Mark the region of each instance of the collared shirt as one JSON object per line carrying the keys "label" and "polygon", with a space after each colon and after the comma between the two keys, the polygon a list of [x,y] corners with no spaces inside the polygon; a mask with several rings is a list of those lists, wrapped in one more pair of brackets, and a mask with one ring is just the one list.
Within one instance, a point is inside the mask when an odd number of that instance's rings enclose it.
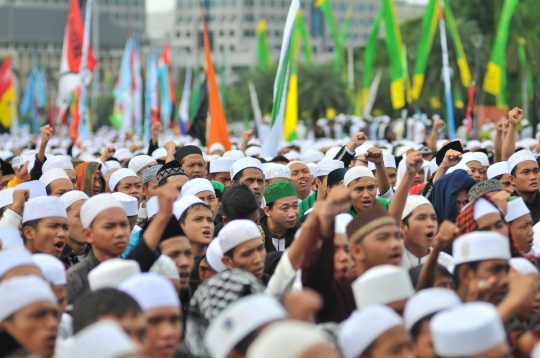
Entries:
{"label": "collared shirt", "polygon": [[[404,244],[403,243],[402,259],[401,266],[407,270],[417,266],[419,266],[426,263],[429,256],[429,254],[426,255],[420,258],[417,257],[413,254],[406,248]],[[431,252],[431,247],[429,251]]]}
{"label": "collared shirt", "polygon": [[72,267],[67,270],[67,284],[68,298],[69,302],[73,302],[73,299],[85,289],[89,287],[88,275],[90,271],[99,265],[100,261],[96,257],[91,249],[88,255],[85,260],[78,264]]}
{"label": "collared shirt", "polygon": [[71,267],[77,264],[85,259],[88,255],[91,250],[91,246],[89,244],[83,256],[78,256],[73,253],[73,249],[68,245],[66,244],[64,248],[60,257],[60,259],[64,264],[67,268]]}

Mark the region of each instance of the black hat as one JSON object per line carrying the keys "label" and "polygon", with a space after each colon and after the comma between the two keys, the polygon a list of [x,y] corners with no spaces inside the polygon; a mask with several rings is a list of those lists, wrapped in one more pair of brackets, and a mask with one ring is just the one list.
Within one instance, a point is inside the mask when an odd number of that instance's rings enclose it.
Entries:
{"label": "black hat", "polygon": [[184,146],[177,149],[174,156],[176,161],[180,162],[181,163],[184,158],[189,155],[196,154],[203,155],[201,150],[199,147],[192,145],[186,145],[188,146]]}
{"label": "black hat", "polygon": [[350,168],[337,168],[339,169],[335,169],[328,174],[327,183],[327,187],[331,187],[336,184],[343,180],[346,173],[349,169]]}
{"label": "black hat", "polygon": [[463,147],[460,141],[459,140],[455,140],[443,146],[438,152],[436,158],[436,164],[439,165],[441,164],[444,158],[447,151],[450,150],[455,150],[461,153],[464,153]]}
{"label": "black hat", "polygon": [[[169,220],[161,237],[160,242],[164,241],[171,238],[181,236],[186,236],[178,221],[175,216],[171,216],[170,220]],[[143,228],[140,234],[141,239],[147,230],[153,219],[152,217],[148,222]]]}
{"label": "black hat", "polygon": [[169,177],[177,175],[183,175],[187,176],[187,175],[180,165],[179,161],[174,160],[162,166],[159,170],[156,175],[156,178],[158,182],[158,185],[164,180],[168,178]]}

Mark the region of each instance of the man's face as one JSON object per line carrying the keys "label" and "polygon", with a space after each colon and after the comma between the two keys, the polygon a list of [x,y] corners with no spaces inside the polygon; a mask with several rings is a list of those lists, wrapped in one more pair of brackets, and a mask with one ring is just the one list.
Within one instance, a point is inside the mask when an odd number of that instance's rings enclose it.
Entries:
{"label": "man's face", "polygon": [[68,218],[67,222],[69,230],[69,240],[76,242],[74,243],[83,244],[87,242],[82,232],[83,229],[80,217],[80,211],[82,206],[85,202],[85,200],[79,200],[71,205],[67,213]]}
{"label": "man's face", "polygon": [[461,190],[463,191],[459,191],[456,197],[456,206],[458,214],[461,213],[462,210],[465,205],[468,204],[469,200],[468,199],[468,194],[466,190]]}
{"label": "man's face", "polygon": [[358,196],[353,203],[353,205],[356,211],[365,211],[369,209],[373,206],[377,191],[376,183],[374,179],[370,177],[362,177],[359,179],[355,180],[349,184],[349,188],[352,187],[354,191]]}
{"label": "man's face", "polygon": [[447,289],[454,290],[454,282],[452,277],[437,272],[435,276],[434,288],[435,287],[445,288]]}
{"label": "man's face", "polygon": [[218,212],[219,206],[220,203],[215,194],[215,192],[209,191],[203,191],[196,194],[194,195],[196,196],[207,204],[211,209],[214,220]]}
{"label": "man's face", "polygon": [[471,161],[465,164],[468,166],[472,173],[472,177],[478,182],[482,180],[483,180],[483,168],[480,162],[478,161]]}
{"label": "man's face", "polygon": [[402,221],[401,229],[405,242],[419,248],[427,249],[432,246],[438,228],[437,217],[433,205],[425,204],[419,206],[410,213],[406,226]]}
{"label": "man's face", "polygon": [[180,195],[183,186],[189,181],[189,178],[185,175],[175,175],[167,178],[167,184],[168,184],[172,183],[177,189]]}
{"label": "man's face", "polygon": [[126,177],[120,181],[117,185],[117,191],[131,196],[137,199],[139,205],[142,198],[142,186],[138,177]]}
{"label": "man's face", "polygon": [[66,285],[53,285],[52,288],[53,292],[54,292],[58,302],[58,313],[59,317],[61,317],[65,310],[67,305],[68,300],[67,297],[67,289]]}
{"label": "man's face", "polygon": [[224,255],[223,262],[228,268],[239,268],[251,273],[256,277],[260,279],[263,277],[266,252],[264,245],[260,237],[245,242],[237,246],[233,250],[233,258]]}
{"label": "man's face", "polygon": [[397,266],[401,266],[402,244],[399,235],[399,230],[397,225],[386,225],[374,230],[365,236],[357,243],[351,243],[350,247],[351,255],[354,261],[363,263],[366,269],[376,266],[386,264]]}
{"label": "man's face", "polygon": [[221,173],[216,173],[212,174],[212,180],[220,182],[224,185],[226,189],[229,189],[231,184],[231,180],[230,173],[228,172],[219,172]]}
{"label": "man's face", "polygon": [[206,177],[206,168],[205,163],[202,156],[198,154],[190,154],[183,159],[182,163],[182,167],[186,173],[189,179],[200,178]]}
{"label": "man's face", "polygon": [[180,309],[171,307],[148,309],[144,313],[147,323],[147,336],[145,348],[145,353],[154,358],[170,358],[174,357],[176,349],[181,341],[183,332],[183,324]]}
{"label": "man's face", "polygon": [[493,213],[482,216],[476,222],[479,231],[493,231],[498,232],[507,238],[509,233],[507,224],[504,221],[500,214],[496,213]]}
{"label": "man's face", "polygon": [[525,300],[522,303],[517,310],[516,315],[520,320],[525,321],[529,321],[536,314],[540,311],[540,279],[535,274],[536,278],[534,283],[535,287],[534,292]]}
{"label": "man's face", "polygon": [[513,239],[517,242],[520,249],[526,254],[530,252],[532,248],[533,244],[533,238],[534,232],[533,228],[534,224],[530,214],[527,214],[516,219],[510,223],[510,231]]}
{"label": "man's face", "polygon": [[418,336],[417,336],[416,340],[413,344],[413,348],[414,354],[416,358],[435,358],[435,353],[433,348],[431,336],[429,328],[429,323],[431,323],[427,320],[423,322],[422,321],[421,325]]}
{"label": "man's face", "polygon": [[52,181],[49,185],[51,193],[50,196],[55,196],[59,197],[68,192],[74,190],[73,185],[71,181],[67,179],[59,179]]}
{"label": "man's face", "polygon": [[49,358],[53,356],[60,317],[56,305],[49,302],[39,302],[30,305],[18,311],[13,315],[13,319],[4,321],[1,325],[9,334],[25,348],[37,356]]}
{"label": "man's face", "polygon": [[421,184],[425,182],[425,170],[424,168],[420,168],[420,169],[415,176],[413,180],[413,185],[417,185]]}
{"label": "man's face", "polygon": [[351,265],[351,258],[349,252],[349,243],[346,234],[334,234],[334,271],[340,273],[344,275],[348,272]]}
{"label": "man's face", "polygon": [[299,214],[298,203],[297,197],[287,197],[275,201],[271,209],[267,207],[265,208],[265,212],[268,217],[278,226],[285,229],[290,229],[294,228],[297,222]]}
{"label": "man's face", "polygon": [[275,178],[267,179],[266,182],[266,186],[268,186],[278,181],[291,181],[287,178],[281,177],[277,177]]}
{"label": "man's face", "polygon": [[482,169],[483,169],[483,173],[482,180],[487,180],[487,172],[488,168],[487,166],[483,166]]}
{"label": "man's face", "polygon": [[[497,306],[506,296],[508,289],[508,275],[509,265],[507,260],[496,259],[494,260],[487,260],[479,262],[476,271],[469,269],[467,272],[467,278],[469,281],[474,279],[479,280],[495,279],[492,286],[494,294],[487,298],[487,301]],[[466,285],[466,282],[461,283]]]}
{"label": "man's face", "polygon": [[515,168],[515,176],[510,175],[509,179],[512,184],[518,192],[529,193],[538,192],[540,188],[538,182],[539,170],[537,162],[528,160],[518,164]]}
{"label": "man's face", "polygon": [[93,179],[93,185],[92,189],[93,191],[93,195],[96,195],[103,192],[104,190],[105,185],[105,181],[101,174],[96,174]]}
{"label": "man's face", "polygon": [[77,177],[75,171],[76,170],[67,169],[69,170],[64,170],[68,176],[74,187],[76,185],[77,181]]}
{"label": "man's face", "polygon": [[414,358],[410,336],[403,326],[397,326],[388,330],[378,337],[372,346],[371,355],[372,358],[397,357],[402,358]]}
{"label": "man's face", "polygon": [[143,193],[147,201],[151,198],[157,195],[157,193],[158,183],[156,178],[153,178],[142,187]]}
{"label": "man's face", "polygon": [[213,216],[211,210],[203,206],[200,205],[189,208],[184,224],[181,225],[190,242],[201,245],[208,245],[213,238],[214,228]]}
{"label": "man's face", "polygon": [[84,236],[90,244],[92,244],[94,250],[98,250],[111,257],[119,257],[125,250],[129,242],[130,229],[128,220],[123,209],[114,207],[107,209],[101,212],[92,223],[91,228],[83,229]]}
{"label": "man's face", "polygon": [[509,177],[511,175],[507,174],[503,174],[499,181],[502,185],[505,191],[509,192],[507,193],[511,193],[515,190],[514,189],[510,182]]}
{"label": "man's face", "polygon": [[166,240],[160,243],[159,247],[162,254],[170,257],[175,262],[180,278],[180,289],[187,289],[189,286],[189,276],[194,264],[194,258],[189,240],[184,236],[178,236]]}
{"label": "man's face", "polygon": [[309,193],[311,189],[312,181],[313,183],[313,178],[310,171],[308,166],[302,163],[295,163],[290,166],[291,174],[291,181],[294,185],[298,193]]}
{"label": "man's face", "polygon": [[36,252],[49,254],[59,258],[65,245],[69,232],[68,224],[66,219],[58,217],[53,217],[51,218],[45,218],[40,220],[36,229],[29,226],[24,227],[24,234],[28,242],[30,242]]}
{"label": "man's face", "polygon": [[257,198],[258,203],[260,203],[263,197],[263,191],[265,187],[264,178],[263,174],[259,169],[255,168],[247,168],[243,170],[242,177],[238,180],[238,184],[246,186],[254,193]]}
{"label": "man's face", "polygon": [[389,180],[390,180],[392,188],[393,187],[395,187],[397,180],[397,172],[396,168],[385,168]]}
{"label": "man's face", "polygon": [[147,339],[146,335],[147,329],[147,323],[145,318],[141,312],[136,314],[127,314],[120,318],[116,316],[112,315],[107,315],[99,317],[98,321],[105,320],[111,320],[119,324],[126,333],[130,337],[132,341],[135,345],[137,350],[140,354],[144,354],[144,349]]}

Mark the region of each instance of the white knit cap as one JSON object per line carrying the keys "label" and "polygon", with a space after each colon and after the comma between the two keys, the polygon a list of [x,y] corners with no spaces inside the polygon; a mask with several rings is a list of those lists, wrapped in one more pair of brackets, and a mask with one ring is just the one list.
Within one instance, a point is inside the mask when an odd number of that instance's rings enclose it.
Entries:
{"label": "white knit cap", "polygon": [[489,167],[490,165],[488,155],[482,152],[474,152],[474,153],[480,162],[483,167]]}
{"label": "white knit cap", "polygon": [[509,260],[509,264],[511,268],[512,268],[518,272],[523,275],[534,274],[538,276],[539,272],[537,268],[527,259],[523,257],[515,257],[517,258],[512,258]]}
{"label": "white knit cap", "polygon": [[487,177],[488,179],[492,179],[497,176],[511,173],[508,170],[508,162],[504,161],[502,162],[495,163],[490,166],[487,171]]}
{"label": "white knit cap", "polygon": [[187,182],[182,188],[182,196],[195,195],[203,191],[209,191],[215,194],[215,191],[213,187],[211,182],[207,179],[201,178],[196,178]]}
{"label": "white knit cap", "polygon": [[254,168],[259,169],[264,174],[264,170],[261,161],[255,158],[247,157],[249,158],[242,158],[236,161],[232,166],[230,172],[232,181],[233,180],[234,180],[235,175],[241,171],[248,168]]}
{"label": "white knit cap", "polygon": [[39,197],[32,199],[25,203],[23,216],[22,221],[23,224],[29,221],[46,218],[54,217],[58,217],[67,219],[67,214],[62,201],[59,197],[47,196],[45,197]]}
{"label": "white knit cap", "polygon": [[474,202],[474,206],[473,210],[474,214],[473,216],[475,221],[487,215],[496,213],[502,216],[502,214],[500,210],[494,205],[484,198],[480,198]]}
{"label": "white knit cap", "polygon": [[263,293],[249,295],[239,299],[224,308],[211,322],[205,334],[204,341],[206,347],[212,358],[225,358],[238,343],[251,333],[264,325],[277,321],[283,320],[287,318],[287,313],[283,307],[278,301]]}
{"label": "white knit cap", "polygon": [[277,164],[272,163],[267,166],[264,171],[265,179],[267,180],[277,178],[285,178],[290,180],[291,176],[291,171],[287,166],[278,164]]}
{"label": "white knit cap", "polygon": [[66,210],[72,205],[76,202],[82,200],[88,200],[89,198],[87,194],[81,191],[75,190],[66,193],[61,196],[60,198]]}
{"label": "white knit cap", "polygon": [[47,196],[45,185],[41,182],[37,180],[32,180],[18,185],[13,189],[18,190],[20,190],[25,189],[29,191],[29,200],[33,199],[37,197]]}
{"label": "white knit cap", "polygon": [[242,151],[238,150],[231,150],[226,152],[225,152],[222,157],[225,158],[227,158],[237,160],[244,158],[245,158],[245,154]]}
{"label": "white knit cap", "polygon": [[445,358],[448,357],[468,357],[478,355],[485,353],[506,342],[506,333],[497,311],[496,307],[489,303],[483,302],[470,302],[439,313],[434,316],[430,323],[430,328],[434,349],[437,356]]}
{"label": "white knit cap", "polygon": [[386,304],[410,298],[414,293],[414,289],[407,270],[400,267],[389,265],[380,265],[371,268],[353,282],[352,287],[353,292],[357,308],[361,309],[370,305],[377,304]]}
{"label": "white knit cap", "polygon": [[210,242],[207,248],[206,253],[206,260],[211,268],[218,273],[219,273],[224,271],[228,269],[222,261],[223,255],[219,241],[219,239],[215,239]]}
{"label": "white knit cap", "polygon": [[511,173],[514,168],[519,164],[525,161],[532,161],[536,162],[536,159],[534,155],[529,151],[524,149],[519,151],[515,153],[511,156],[510,157],[507,162],[508,164],[508,173]]}
{"label": "white knit cap", "polygon": [[54,286],[59,285],[67,285],[66,271],[65,267],[61,261],[58,258],[48,254],[38,253],[31,256],[36,264],[42,272],[46,280]]}
{"label": "white knit cap", "polygon": [[58,156],[54,156],[44,162],[42,169],[42,173],[45,173],[52,169],[58,168],[64,170],[74,170],[74,168],[70,158],[66,156],[62,156],[60,155]]}
{"label": "white knit cap", "polygon": [[351,215],[347,213],[343,213],[338,215],[335,217],[335,234],[346,234],[347,232],[346,230],[347,226],[353,219],[352,215]]}
{"label": "white knit cap", "polygon": [[260,155],[262,151],[261,147],[257,146],[251,146],[247,148],[245,152],[246,157],[251,157],[256,155]]}
{"label": "white knit cap", "polygon": [[0,191],[0,209],[13,204],[13,194],[15,190],[14,188],[9,188]]}
{"label": "white knit cap", "polygon": [[82,205],[80,214],[81,222],[84,228],[89,228],[98,215],[102,212],[109,209],[114,208],[120,208],[124,210],[123,206],[110,194],[103,193],[94,196],[89,199]]}
{"label": "white knit cap", "polygon": [[429,200],[423,196],[419,195],[410,195],[407,199],[402,215],[402,220],[409,216],[414,210],[420,206],[424,205],[428,205],[433,206]]}
{"label": "white knit cap", "polygon": [[253,221],[241,219],[242,220],[234,220],[230,222],[222,228],[218,235],[219,244],[223,253],[226,253],[243,243],[255,239],[261,239],[261,234],[257,226]]}
{"label": "white knit cap", "polygon": [[91,291],[95,291],[104,288],[118,288],[121,283],[125,280],[140,273],[141,272],[139,264],[135,261],[131,260],[126,260],[117,258],[113,258],[103,262],[93,269],[88,274],[88,280]]}
{"label": "white knit cap", "polygon": [[167,279],[161,276],[151,273],[141,273],[126,280],[120,285],[119,289],[133,297],[138,302],[142,309],[144,311],[156,308],[172,307],[180,309],[181,305],[176,291],[172,283]]}
{"label": "white knit cap", "polygon": [[454,263],[456,266],[464,263],[479,261],[496,259],[507,260],[511,259],[509,240],[508,238],[496,232],[486,231],[488,232],[472,232],[459,237],[453,243],[453,251]]}
{"label": "white knit cap", "polygon": [[172,280],[180,280],[180,277],[177,268],[176,264],[173,259],[166,255],[161,254],[158,258],[154,264],[150,268],[149,272],[159,275]]}
{"label": "white knit cap", "polygon": [[479,157],[475,154],[477,153],[470,152],[462,154],[462,162],[465,164],[470,163],[468,162],[476,161],[480,163],[481,163]]}
{"label": "white knit cap", "polygon": [[225,149],[222,143],[217,142],[213,144],[212,144],[209,149],[209,153],[211,154],[215,151],[221,151],[225,152]]}
{"label": "white knit cap", "polygon": [[133,153],[128,150],[129,149],[123,148],[119,148],[115,153],[114,157],[120,161],[125,161],[123,160],[129,159],[133,157]]}
{"label": "white knit cap", "polygon": [[122,168],[120,163],[117,161],[111,160],[104,163],[108,166],[110,170],[115,169],[117,169],[118,170]]}
{"label": "white knit cap", "polygon": [[339,331],[338,339],[338,343],[344,358],[355,358],[360,357],[365,350],[372,344],[384,333],[394,327],[402,326],[403,322],[400,316],[394,311],[388,307],[383,305],[372,305],[351,313],[353,314],[343,323]]}
{"label": "white knit cap", "polygon": [[348,187],[350,183],[357,179],[364,177],[369,177],[375,179],[374,175],[373,175],[372,171],[365,167],[359,166],[357,166],[352,168],[347,171],[344,177],[344,187]]}
{"label": "white knit cap", "polygon": [[117,358],[126,356],[137,355],[137,350],[131,338],[127,335],[122,327],[114,321],[110,320],[101,320],[86,327],[74,336],[72,340],[62,352],[58,356],[58,358],[69,358],[73,357],[84,358],[93,358],[97,357],[104,358]]}
{"label": "white knit cap", "polygon": [[19,230],[15,227],[5,227],[0,229],[0,239],[2,243],[1,248],[2,252],[3,251],[11,249],[18,247],[24,247],[24,242],[22,238]]}
{"label": "white knit cap", "polygon": [[338,160],[322,160],[318,162],[317,167],[317,177],[322,176],[326,176],[335,169],[344,168],[344,164],[342,161]]}
{"label": "white knit cap", "polygon": [[114,191],[119,182],[124,179],[128,177],[133,177],[138,178],[136,172],[131,169],[123,168],[116,171],[110,176],[109,183],[109,188],[111,192]]}
{"label": "white knit cap", "polygon": [[193,195],[182,195],[182,197],[177,201],[173,204],[173,214],[176,218],[178,220],[188,208],[196,204],[205,204],[202,200],[197,197]]}
{"label": "white knit cap", "polygon": [[132,170],[136,173],[137,173],[146,166],[152,164],[157,164],[156,160],[153,158],[147,155],[139,155],[134,157],[129,161],[129,163],[128,168]]}
{"label": "white knit cap", "polygon": [[43,183],[46,186],[50,184],[52,182],[56,180],[62,179],[66,179],[70,181],[69,177],[63,169],[55,168],[53,168],[46,172],[40,177],[39,181]]}
{"label": "white knit cap", "polygon": [[115,193],[110,194],[123,206],[127,217],[139,215],[138,214],[138,204],[137,199],[131,196],[124,193],[115,192],[117,193]]}
{"label": "white knit cap", "polygon": [[31,275],[14,277],[0,283],[0,323],[13,314],[26,307],[39,302],[48,302],[57,305],[57,300],[54,293],[51,288],[49,283],[37,276]]}
{"label": "white knit cap", "polygon": [[219,173],[223,173],[225,172],[230,173],[231,166],[235,163],[236,159],[224,158],[219,158],[217,159],[211,160],[209,163],[209,173],[212,174]]}
{"label": "white knit cap", "polygon": [[32,258],[32,254],[24,247],[16,247],[6,250],[0,250],[0,279],[10,271],[17,267],[26,266],[36,266],[36,265]]}
{"label": "white knit cap", "polygon": [[530,214],[530,211],[524,201],[522,197],[518,197],[518,198],[512,200],[508,202],[508,208],[507,213],[505,217],[505,221],[509,223],[519,218],[528,214]]}
{"label": "white knit cap", "polygon": [[167,157],[168,154],[166,149],[164,148],[159,148],[155,150],[154,150],[151,155],[152,158],[157,161],[159,159],[165,157]]}
{"label": "white knit cap", "polygon": [[422,290],[414,294],[408,301],[405,307],[404,314],[403,316],[406,329],[410,331],[415,324],[428,316],[437,312],[457,306],[463,303],[457,294],[453,291],[448,289],[437,287],[433,287]]}

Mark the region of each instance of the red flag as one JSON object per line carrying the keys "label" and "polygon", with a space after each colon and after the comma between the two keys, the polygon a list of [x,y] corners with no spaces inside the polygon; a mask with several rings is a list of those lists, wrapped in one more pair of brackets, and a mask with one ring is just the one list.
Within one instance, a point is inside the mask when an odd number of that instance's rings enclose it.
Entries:
{"label": "red flag", "polygon": [[2,62],[0,69],[0,123],[4,129],[9,129],[13,119],[16,114],[13,109],[16,107],[15,100],[15,93],[13,79],[13,73],[12,71],[10,57],[6,56]]}
{"label": "red flag", "polygon": [[[68,71],[62,67],[60,72],[63,73],[68,72],[77,73],[79,72],[82,55],[84,28],[78,0],[71,0],[70,10],[68,15],[65,32],[63,55],[61,67],[65,66],[64,61],[66,59]],[[97,62],[93,54],[91,46],[89,47],[87,68],[92,71],[95,69]]]}
{"label": "red flag", "polygon": [[172,73],[171,63],[170,46],[169,44],[166,44],[163,50],[162,55],[160,61],[162,64],[168,67],[168,71],[169,91],[169,96],[171,103],[175,103],[176,102],[175,98],[174,83]]}
{"label": "red flag", "polygon": [[224,147],[226,151],[231,150],[231,146],[227,126],[225,115],[219,95],[219,89],[217,83],[214,66],[212,60],[206,20],[204,11],[201,7],[204,36],[205,56],[207,68],[207,81],[209,101],[209,125],[207,145],[208,150],[215,143],[221,143]]}
{"label": "red flag", "polygon": [[468,103],[466,111],[466,128],[467,134],[471,134],[472,132],[472,114],[474,107],[476,86],[474,82],[473,82],[469,88],[468,92],[469,100],[468,98]]}

